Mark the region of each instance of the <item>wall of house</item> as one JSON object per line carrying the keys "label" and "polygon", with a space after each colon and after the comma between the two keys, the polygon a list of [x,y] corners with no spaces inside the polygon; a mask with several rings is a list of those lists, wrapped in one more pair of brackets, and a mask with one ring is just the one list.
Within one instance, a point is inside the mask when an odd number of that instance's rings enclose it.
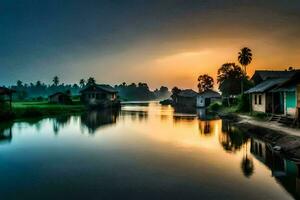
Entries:
{"label": "wall of house", "polygon": [[285,108],[286,108],[285,112],[288,116],[289,115],[295,116],[296,115],[296,111],[297,101],[296,93],[295,91],[293,92],[285,92],[285,100],[286,98],[285,104]]}
{"label": "wall of house", "polygon": [[[257,94],[252,94],[252,109],[253,111],[262,112],[266,112],[266,95],[263,93],[255,93]],[[259,101],[259,98],[261,98],[261,101]],[[256,101],[255,99],[256,97]]]}
{"label": "wall of house", "polygon": [[205,100],[203,96],[199,95],[197,97],[197,107],[204,107],[205,105]]}
{"label": "wall of house", "polygon": [[197,99],[197,97],[183,97],[179,96],[178,98],[177,96],[177,104],[178,106],[189,107],[196,107]]}

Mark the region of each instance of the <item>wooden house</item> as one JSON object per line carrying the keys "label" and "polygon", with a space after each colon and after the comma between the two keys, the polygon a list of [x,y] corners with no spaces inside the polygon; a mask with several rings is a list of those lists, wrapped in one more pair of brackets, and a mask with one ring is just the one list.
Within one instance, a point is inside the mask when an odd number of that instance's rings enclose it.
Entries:
{"label": "wooden house", "polygon": [[[251,102],[252,110],[255,111],[288,116],[295,118],[299,117],[298,116],[300,104],[298,99],[300,99],[299,95],[300,81],[300,70],[295,70],[293,71],[280,71],[283,76],[278,78],[279,74],[275,71],[272,71],[270,78],[266,78],[266,74],[264,77],[266,79],[262,81],[258,84],[249,90],[244,93],[251,95]],[[255,73],[256,78],[259,76]]]}
{"label": "wooden house", "polygon": [[81,101],[85,104],[92,107],[112,107],[119,106],[120,102],[117,97],[117,90],[109,85],[103,84],[96,84],[94,85],[87,86],[87,87],[80,91],[81,95]]}
{"label": "wooden house", "polygon": [[221,95],[217,92],[213,90],[209,89],[203,92],[200,92],[197,96],[197,107],[205,107],[209,106],[212,102],[219,101],[221,101]]}
{"label": "wooden house", "polygon": [[63,93],[65,92],[57,92],[53,94],[48,97],[48,99],[50,103],[65,104],[70,104],[72,103],[71,96],[69,92]]}
{"label": "wooden house", "polygon": [[197,101],[197,97],[198,93],[191,89],[188,89],[180,91],[174,100],[174,102],[175,106],[184,107],[196,107]]}

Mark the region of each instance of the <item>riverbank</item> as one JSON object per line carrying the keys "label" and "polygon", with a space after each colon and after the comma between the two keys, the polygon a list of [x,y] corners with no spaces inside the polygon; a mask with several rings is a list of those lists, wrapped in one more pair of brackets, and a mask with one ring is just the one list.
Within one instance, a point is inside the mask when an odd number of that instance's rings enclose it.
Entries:
{"label": "riverbank", "polygon": [[6,121],[29,118],[47,117],[50,116],[66,114],[71,114],[78,113],[86,111],[86,107],[78,102],[75,101],[72,105],[53,104],[49,103],[46,101],[36,101],[32,102],[14,102],[12,105],[12,111],[10,112],[5,112],[0,116],[0,120],[2,121]]}

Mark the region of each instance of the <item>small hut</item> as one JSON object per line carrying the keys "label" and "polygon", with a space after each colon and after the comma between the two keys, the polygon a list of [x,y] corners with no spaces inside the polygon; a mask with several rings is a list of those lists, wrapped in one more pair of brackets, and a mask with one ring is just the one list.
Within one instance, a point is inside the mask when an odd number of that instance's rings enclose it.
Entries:
{"label": "small hut", "polygon": [[209,106],[212,102],[219,101],[221,101],[221,95],[217,92],[213,90],[209,89],[205,91],[199,93],[197,97],[197,107],[205,107]]}
{"label": "small hut", "polygon": [[48,97],[50,103],[65,104],[71,104],[72,102],[70,92],[64,92],[66,93],[61,92],[57,92],[53,94]]}
{"label": "small hut", "polygon": [[177,96],[174,103],[175,103],[176,106],[185,107],[196,107],[196,105],[197,97],[198,93],[191,89],[185,89],[187,90],[182,90]]}
{"label": "small hut", "polygon": [[80,91],[81,95],[81,101],[88,106],[95,107],[113,107],[121,105],[117,97],[117,90],[111,86],[110,85],[102,84],[97,84],[93,85],[90,85]]}

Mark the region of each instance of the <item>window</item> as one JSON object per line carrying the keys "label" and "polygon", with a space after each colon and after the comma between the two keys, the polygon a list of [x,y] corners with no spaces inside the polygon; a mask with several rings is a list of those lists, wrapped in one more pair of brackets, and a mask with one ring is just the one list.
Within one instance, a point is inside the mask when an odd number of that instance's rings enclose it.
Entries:
{"label": "window", "polygon": [[255,93],[254,97],[254,101],[255,101],[254,103],[256,106],[257,102],[257,95]]}
{"label": "window", "polygon": [[259,105],[263,104],[262,103],[262,95],[259,95]]}

